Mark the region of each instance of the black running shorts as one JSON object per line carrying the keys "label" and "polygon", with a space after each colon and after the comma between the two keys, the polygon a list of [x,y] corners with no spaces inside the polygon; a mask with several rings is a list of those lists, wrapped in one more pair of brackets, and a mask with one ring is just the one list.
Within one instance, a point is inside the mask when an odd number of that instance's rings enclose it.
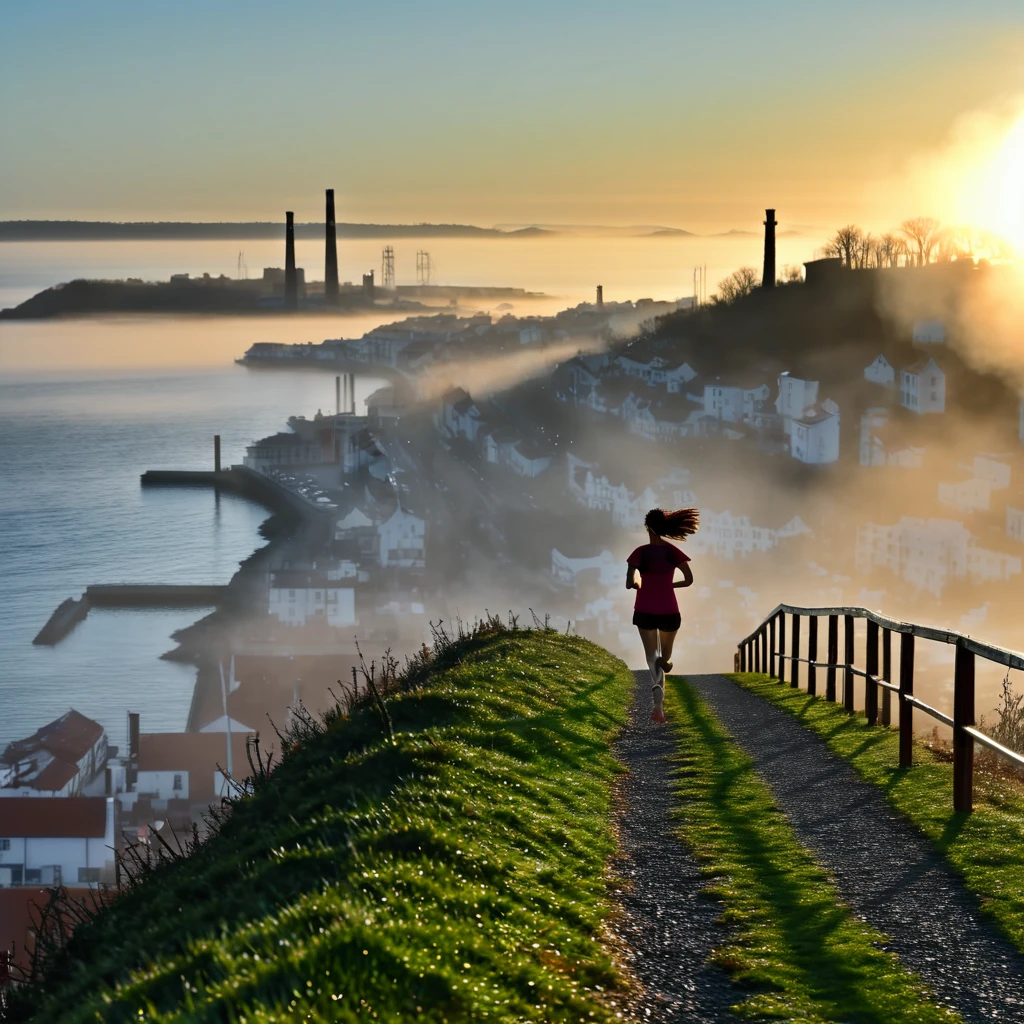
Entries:
{"label": "black running shorts", "polygon": [[631,622],[640,629],[655,629],[667,632],[677,631],[681,625],[681,614],[653,614],[635,611]]}

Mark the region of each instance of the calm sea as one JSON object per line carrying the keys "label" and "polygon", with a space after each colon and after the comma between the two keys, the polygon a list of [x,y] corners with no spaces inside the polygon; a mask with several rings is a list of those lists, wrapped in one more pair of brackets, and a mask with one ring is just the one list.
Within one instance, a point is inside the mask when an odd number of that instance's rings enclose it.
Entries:
{"label": "calm sea", "polygon": [[[283,428],[287,416],[331,408],[335,396],[330,375],[246,370],[232,363],[253,341],[319,341],[326,337],[355,336],[394,317],[385,312],[357,317],[100,319],[0,325],[0,747],[72,707],[104,723],[114,743],[124,743],[126,710],[140,711],[146,731],[182,729],[186,723],[195,670],[158,658],[173,645],[169,634],[199,617],[199,611],[95,611],[55,648],[34,647],[30,641],[59,603],[94,582],[222,583],[262,543],[257,531],[267,512],[245,501],[198,490],[141,491],[138,477],[147,468],[210,467],[213,434],[222,434],[225,460],[239,461],[248,441]],[[439,283],[518,286],[560,297],[557,302],[520,306],[515,312],[550,311],[591,296],[594,284],[603,283],[607,299],[680,297],[691,293],[693,266],[707,264],[710,285],[740,264],[759,262],[760,238],[632,238],[623,236],[521,240],[395,240],[398,282],[414,282],[416,249],[430,249]],[[0,244],[0,307],[14,305],[47,286],[78,277],[166,278],[173,272],[236,274],[239,242]],[[380,262],[380,243],[361,241],[340,244],[341,277],[354,279]],[[280,244],[266,241],[243,243],[250,276],[281,262]],[[780,240],[780,264],[809,258],[817,242],[806,238]],[[321,277],[321,246],[303,240],[297,253],[311,280]],[[359,380],[359,402],[380,382]]]}

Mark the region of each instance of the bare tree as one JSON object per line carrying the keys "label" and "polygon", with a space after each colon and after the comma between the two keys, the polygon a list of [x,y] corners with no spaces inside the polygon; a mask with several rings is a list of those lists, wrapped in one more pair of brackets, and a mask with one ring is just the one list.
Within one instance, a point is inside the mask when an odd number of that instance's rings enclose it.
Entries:
{"label": "bare tree", "polygon": [[878,239],[875,246],[875,253],[876,265],[880,267],[894,267],[899,266],[900,259],[906,256],[907,252],[906,241],[891,232],[887,232]]}
{"label": "bare tree", "polygon": [[938,241],[939,221],[930,217],[916,217],[904,221],[900,227],[900,232],[908,242],[910,251],[914,257],[917,266],[923,266],[930,262],[932,253]]}
{"label": "bare tree", "polygon": [[798,284],[803,282],[803,271],[799,265],[785,264],[782,268],[781,274],[777,277],[777,284],[781,285]]}
{"label": "bare tree", "polygon": [[713,298],[716,302],[724,304],[730,303],[749,294],[758,288],[760,283],[758,272],[754,267],[742,266],[718,283],[718,294]]}
{"label": "bare tree", "polygon": [[853,269],[857,264],[857,260],[863,246],[864,233],[861,227],[850,224],[837,230],[835,234],[825,245],[822,250],[825,256],[842,259],[847,269]]}

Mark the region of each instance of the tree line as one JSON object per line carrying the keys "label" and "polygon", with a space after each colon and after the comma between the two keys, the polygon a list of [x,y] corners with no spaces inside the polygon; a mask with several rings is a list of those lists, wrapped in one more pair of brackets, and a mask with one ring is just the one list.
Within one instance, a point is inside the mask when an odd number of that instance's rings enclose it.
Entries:
{"label": "tree line", "polygon": [[876,236],[852,223],[839,228],[820,250],[821,257],[841,259],[848,269],[867,269],[925,265],[978,257],[1003,258],[1009,254],[1003,241],[990,233],[975,228],[944,226],[936,218],[920,216],[903,221],[897,229]]}

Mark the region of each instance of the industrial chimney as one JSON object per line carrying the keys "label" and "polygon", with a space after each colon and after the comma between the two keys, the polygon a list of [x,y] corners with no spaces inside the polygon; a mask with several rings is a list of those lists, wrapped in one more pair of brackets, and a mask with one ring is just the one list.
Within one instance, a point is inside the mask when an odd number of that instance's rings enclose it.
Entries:
{"label": "industrial chimney", "polygon": [[289,210],[286,214],[286,251],[285,274],[285,289],[284,300],[286,309],[296,309],[298,304],[298,297],[297,276],[295,262],[294,233],[294,213]]}
{"label": "industrial chimney", "polygon": [[339,290],[335,216],[334,189],[326,189],[326,223],[324,297],[326,303],[334,305],[338,304]]}
{"label": "industrial chimney", "polygon": [[774,209],[766,209],[764,249],[764,264],[762,288],[774,288],[776,283],[775,227],[777,226]]}
{"label": "industrial chimney", "polygon": [[596,285],[596,305],[598,309],[603,309],[603,285]]}

